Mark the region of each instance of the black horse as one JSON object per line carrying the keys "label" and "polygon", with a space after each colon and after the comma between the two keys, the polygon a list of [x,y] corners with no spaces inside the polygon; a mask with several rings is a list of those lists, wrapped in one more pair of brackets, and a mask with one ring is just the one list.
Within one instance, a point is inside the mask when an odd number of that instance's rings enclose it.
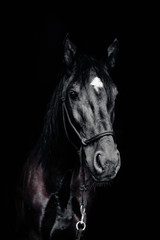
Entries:
{"label": "black horse", "polygon": [[78,53],[76,46],[71,41],[67,35],[64,44],[64,69],[59,77],[59,81],[53,93],[44,122],[44,127],[40,138],[36,146],[30,155],[25,165],[23,175],[23,183],[20,193],[21,197],[19,209],[19,239],[37,240],[58,239],[65,239],[64,236],[70,236],[70,239],[81,239],[86,227],[88,213],[91,202],[91,191],[93,184],[103,184],[109,181],[115,177],[120,167],[120,155],[115,142],[113,127],[115,102],[116,96],[118,91],[109,74],[110,69],[114,67],[118,51],[118,42],[116,38],[108,48],[107,55],[104,60],[98,60],[92,57]]}

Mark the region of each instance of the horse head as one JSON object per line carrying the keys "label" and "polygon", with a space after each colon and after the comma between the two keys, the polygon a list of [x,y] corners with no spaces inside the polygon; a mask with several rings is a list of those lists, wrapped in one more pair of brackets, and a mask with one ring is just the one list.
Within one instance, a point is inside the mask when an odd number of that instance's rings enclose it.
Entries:
{"label": "horse head", "polygon": [[[83,157],[87,168],[94,181],[99,182],[106,182],[115,177],[120,167],[120,155],[115,142],[113,127],[115,112],[115,102],[118,91],[109,74],[110,70],[115,66],[118,50],[118,41],[115,39],[111,45],[107,48],[105,60],[98,60],[92,57],[87,56],[83,54],[79,54],[76,47],[67,36],[64,45],[64,61],[66,68],[66,74],[64,78],[64,86],[62,92],[63,110],[64,110],[63,114],[67,116],[69,124],[80,140],[80,145],[83,150]],[[66,128],[66,119],[65,117],[64,122],[66,134],[68,135],[68,131]],[[69,137],[73,144],[73,139]]]}

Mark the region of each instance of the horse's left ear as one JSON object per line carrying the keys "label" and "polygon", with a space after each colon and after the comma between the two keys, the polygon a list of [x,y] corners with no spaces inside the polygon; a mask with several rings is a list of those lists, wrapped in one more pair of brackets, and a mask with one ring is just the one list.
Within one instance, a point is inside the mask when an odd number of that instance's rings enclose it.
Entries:
{"label": "horse's left ear", "polygon": [[69,35],[68,33],[64,41],[64,60],[67,67],[70,68],[72,67],[75,57],[77,49],[75,45],[72,42],[69,37]]}
{"label": "horse's left ear", "polygon": [[112,44],[108,47],[107,52],[107,60],[106,62],[108,69],[111,69],[115,66],[119,50],[119,46],[118,41],[119,40],[115,39]]}

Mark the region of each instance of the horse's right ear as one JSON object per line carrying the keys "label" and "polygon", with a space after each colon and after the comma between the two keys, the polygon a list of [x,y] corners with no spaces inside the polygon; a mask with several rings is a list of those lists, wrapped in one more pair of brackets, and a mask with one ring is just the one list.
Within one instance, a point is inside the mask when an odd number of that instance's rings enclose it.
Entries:
{"label": "horse's right ear", "polygon": [[70,68],[72,67],[75,57],[77,49],[76,47],[71,41],[69,37],[69,34],[67,34],[64,40],[64,61],[67,67]]}

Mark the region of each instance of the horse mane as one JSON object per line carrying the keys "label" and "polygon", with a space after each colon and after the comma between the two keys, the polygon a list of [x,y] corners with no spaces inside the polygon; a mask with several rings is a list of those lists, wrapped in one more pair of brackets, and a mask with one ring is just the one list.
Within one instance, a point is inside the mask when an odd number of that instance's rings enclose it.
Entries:
{"label": "horse mane", "polygon": [[63,85],[64,76],[64,72],[58,76],[58,83],[54,90],[50,101],[47,106],[46,113],[44,119],[44,124],[41,135],[39,139],[38,144],[37,146],[40,152],[40,162],[44,165],[46,164],[46,160],[47,161],[54,158],[52,157],[56,155],[57,149],[59,146],[59,139],[62,138],[62,134],[60,130],[63,128],[62,121],[60,121],[62,112],[61,105],[61,97]]}

